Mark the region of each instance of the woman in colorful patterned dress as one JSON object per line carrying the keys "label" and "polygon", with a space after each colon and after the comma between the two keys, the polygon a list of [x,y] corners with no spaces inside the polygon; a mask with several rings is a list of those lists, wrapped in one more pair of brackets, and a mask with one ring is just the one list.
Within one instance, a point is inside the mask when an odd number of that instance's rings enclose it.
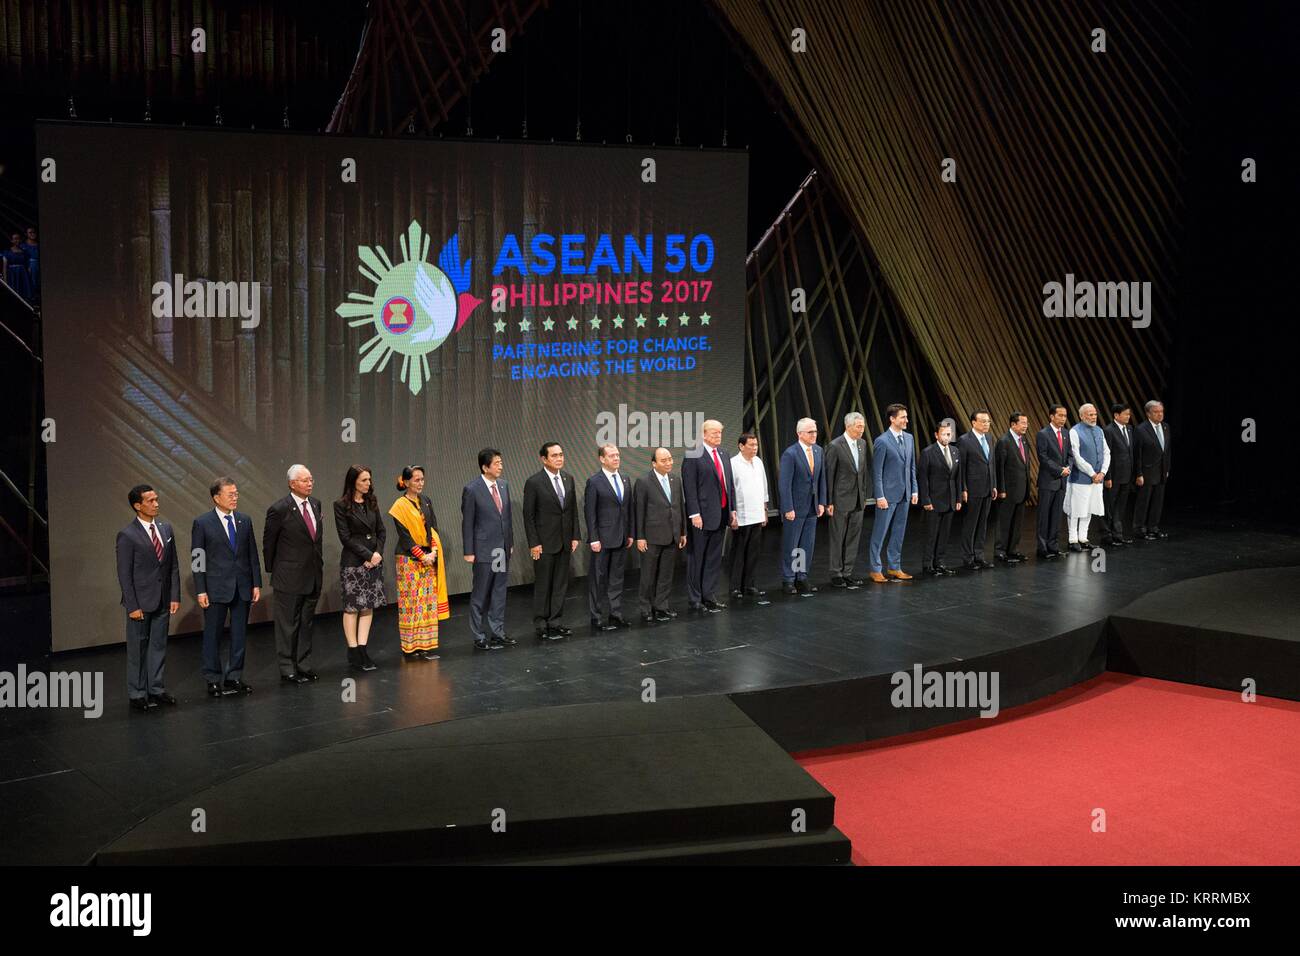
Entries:
{"label": "woman in colorful patterned dress", "polygon": [[437,660],[439,621],[449,618],[443,547],[436,526],[436,519],[430,499],[423,494],[425,476],[423,466],[413,465],[404,468],[397,482],[398,490],[403,492],[388,511],[394,520],[397,534],[395,567],[398,591],[400,642],[405,661]]}

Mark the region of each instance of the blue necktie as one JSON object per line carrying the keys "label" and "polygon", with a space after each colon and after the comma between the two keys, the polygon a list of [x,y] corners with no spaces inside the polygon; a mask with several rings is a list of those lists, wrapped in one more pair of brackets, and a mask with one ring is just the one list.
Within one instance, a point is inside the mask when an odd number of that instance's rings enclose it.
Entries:
{"label": "blue necktie", "polygon": [[623,499],[623,495],[621,489],[621,485],[619,481],[619,477],[616,472],[612,477],[617,499],[621,505]]}
{"label": "blue necktie", "polygon": [[671,505],[671,493],[669,480],[666,476],[660,475],[660,480],[666,496],[666,497]]}
{"label": "blue necktie", "polygon": [[232,553],[236,552],[236,529],[231,515],[226,515],[225,520],[227,523],[227,530],[229,542]]}
{"label": "blue necktie", "polygon": [[988,449],[987,442],[985,437],[982,433],[979,438],[983,454],[986,459],[988,458]]}

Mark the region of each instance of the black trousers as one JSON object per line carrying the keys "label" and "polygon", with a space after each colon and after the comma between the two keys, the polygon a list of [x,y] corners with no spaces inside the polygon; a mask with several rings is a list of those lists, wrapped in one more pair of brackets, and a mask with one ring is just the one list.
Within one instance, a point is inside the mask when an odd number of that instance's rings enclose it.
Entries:
{"label": "black trousers", "polygon": [[1112,487],[1104,489],[1103,498],[1105,514],[1104,519],[1108,534],[1113,538],[1118,538],[1123,536],[1125,526],[1124,517],[1126,507],[1134,487],[1132,483],[1112,483]]}
{"label": "black trousers", "polygon": [[743,590],[749,588],[757,588],[756,573],[761,552],[762,532],[764,527],[760,522],[739,527],[732,532],[731,541],[731,559],[729,575],[731,590]]}
{"label": "black trousers", "polygon": [[473,639],[477,642],[486,641],[490,636],[505,637],[505,606],[507,594],[508,570],[497,570],[493,568],[494,561],[476,561],[472,565],[472,584],[470,606],[470,628]]}
{"label": "black trousers", "polygon": [[1163,508],[1163,501],[1165,490],[1165,483],[1152,484],[1151,482],[1145,482],[1137,491],[1134,514],[1134,525],[1139,533],[1158,528]]}
{"label": "black trousers", "polygon": [[725,527],[720,525],[717,529],[712,531],[695,528],[693,524],[688,524],[687,583],[688,598],[691,605],[698,605],[704,600],[715,600],[721,565]]}
{"label": "black trousers", "polygon": [[[204,611],[204,624],[202,644],[202,671],[206,683],[219,683],[225,680],[238,681],[242,678],[245,659],[246,628],[251,605],[236,593],[230,602],[220,603],[212,600]],[[220,641],[228,611],[230,619],[229,665],[224,669],[220,657]]]}
{"label": "black trousers", "polygon": [[924,570],[943,565],[943,557],[955,512],[951,510],[940,512],[936,510],[924,511],[924,518],[926,541],[922,564]]}
{"label": "black trousers", "polygon": [[995,554],[1005,555],[1016,551],[1020,537],[1025,507],[1024,501],[1013,503],[1009,499],[999,499],[998,507],[997,537],[995,541]]}
{"label": "black trousers", "polygon": [[655,611],[667,611],[669,598],[672,586],[676,554],[679,549],[676,544],[660,545],[648,543],[646,552],[641,555],[639,594],[639,610],[642,615],[650,614]]}
{"label": "black trousers", "polygon": [[842,508],[837,506],[834,514],[829,518],[830,548],[829,554],[830,562],[829,572],[832,578],[851,577],[858,554],[865,511],[861,507],[853,508]]}
{"label": "black trousers", "polygon": [[1037,548],[1039,552],[1059,551],[1059,535],[1064,503],[1065,490],[1062,488],[1053,490],[1040,487],[1036,526]]}
{"label": "black trousers", "polygon": [[535,630],[539,631],[560,626],[562,622],[563,608],[571,571],[571,551],[567,544],[561,551],[553,553],[544,552],[534,563],[535,577],[533,596],[533,617]]}
{"label": "black trousers", "polygon": [[984,556],[988,520],[993,499],[985,494],[978,497],[972,497],[964,504],[963,513],[962,544],[963,556],[967,563]]}
{"label": "black trousers", "polygon": [[307,594],[293,594],[275,589],[273,605],[274,627],[279,669],[282,676],[290,676],[297,672],[310,671],[310,666],[315,611],[320,595],[320,590]]}
{"label": "black trousers", "polygon": [[614,615],[621,616],[621,606],[627,550],[626,546],[615,548],[603,546],[599,553],[591,552],[588,576],[589,588],[589,608],[591,618],[603,621]]}

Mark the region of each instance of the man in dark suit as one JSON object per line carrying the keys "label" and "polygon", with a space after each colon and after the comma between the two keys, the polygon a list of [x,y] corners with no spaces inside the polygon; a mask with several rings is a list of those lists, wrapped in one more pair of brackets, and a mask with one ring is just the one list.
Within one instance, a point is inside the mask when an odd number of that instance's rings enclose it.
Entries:
{"label": "man in dark suit", "polygon": [[691,611],[719,612],[727,606],[715,599],[722,559],[723,537],[728,527],[735,527],[734,511],[735,491],[730,459],[719,452],[724,425],[715,420],[706,420],[702,426],[699,452],[688,452],[682,471],[682,482],[688,520],[687,587]]}
{"label": "man in dark suit", "polygon": [[1124,514],[1134,486],[1134,430],[1131,426],[1131,409],[1127,404],[1117,403],[1111,406],[1113,421],[1104,428],[1105,439],[1110,449],[1111,462],[1110,471],[1105,475],[1103,499],[1109,546],[1120,547],[1133,543],[1133,539],[1124,533]]}
{"label": "man in dark suit", "polygon": [[498,649],[517,644],[516,640],[506,635],[504,625],[509,563],[513,545],[510,499],[507,483],[501,477],[503,466],[502,454],[494,448],[484,448],[478,454],[480,475],[463,487],[461,507],[464,561],[472,564],[472,585],[470,609],[470,627],[476,650]]}
{"label": "man in dark suit", "polygon": [[165,690],[164,669],[169,620],[179,609],[180,579],[172,525],[157,518],[160,507],[157,492],[145,483],[134,487],[128,492],[128,501],[136,516],[116,537],[116,567],[122,594],[121,602],[126,611],[127,681],[131,709],[143,711],[154,710],[159,704],[176,705],[176,699]]}
{"label": "man in dark suit", "polygon": [[668,608],[676,553],[686,545],[686,518],[680,477],[672,473],[673,457],[666,448],[656,448],[652,468],[634,487],[634,524],[637,550],[641,553],[639,608],[643,622],[650,624],[669,621],[677,615]]}
{"label": "man in dark suit", "polygon": [[565,461],[562,446],[556,441],[545,442],[538,453],[543,467],[525,481],[523,504],[524,526],[535,573],[533,600],[534,631],[539,640],[557,640],[571,635],[572,630],[562,624],[563,606],[570,576],[571,555],[578,548],[580,531],[574,478],[562,471]]}
{"label": "man in dark suit", "polygon": [[[195,559],[194,578],[198,602],[204,613],[202,668],[209,697],[216,697],[250,693],[252,688],[241,680],[244,667],[246,626],[251,605],[260,599],[261,571],[251,518],[237,510],[238,490],[233,478],[220,477],[209,486],[214,508],[195,518],[192,525],[191,552]],[[223,668],[220,653],[220,639],[228,614],[230,622],[230,648],[228,666]]]}
{"label": "man in dark suit", "polygon": [[780,460],[778,480],[780,505],[783,517],[782,536],[782,572],[784,593],[809,595],[818,590],[806,579],[814,554],[817,519],[823,515],[827,499],[827,485],[822,448],[816,443],[818,430],[815,420],[803,417],[796,424],[797,440],[784,451]]}
{"label": "man in dark suit", "polygon": [[319,679],[310,666],[315,610],[321,594],[323,561],[322,503],[310,495],[314,485],[312,474],[304,465],[294,464],[288,471],[289,494],[272,504],[267,510],[263,538],[264,569],[271,577],[273,592],[273,614],[279,668],[282,683],[304,684]]}
{"label": "man in dark suit", "polygon": [[1018,551],[1023,515],[1028,496],[1028,454],[1025,437],[1028,427],[1028,419],[1026,413],[1014,412],[1009,419],[1010,429],[998,441],[995,450],[995,484],[998,489],[997,522],[997,536],[995,540],[995,561],[1015,565],[1028,558]]}
{"label": "man in dark suit", "polygon": [[943,420],[935,430],[935,442],[922,451],[917,470],[918,500],[925,513],[926,541],[922,565],[923,573],[934,577],[957,574],[943,564],[943,557],[954,514],[961,510],[960,483],[961,455],[952,442],[953,424]]}
{"label": "man in dark suit", "polygon": [[980,408],[970,414],[971,430],[962,436],[957,445],[964,463],[961,469],[962,501],[966,505],[962,531],[962,544],[965,567],[970,570],[986,569],[994,566],[984,560],[987,525],[992,503],[998,495],[993,449],[989,438],[991,415],[988,410]]}
{"label": "man in dark suit", "polygon": [[826,511],[829,516],[831,586],[839,588],[866,583],[852,574],[858,553],[865,506],[871,501],[866,444],[862,437],[865,430],[865,419],[861,413],[854,411],[844,416],[845,432],[830,442],[825,451],[825,467],[829,501]]}
{"label": "man in dark suit", "polygon": [[1135,429],[1134,467],[1138,489],[1135,503],[1134,522],[1138,534],[1147,540],[1163,539],[1169,537],[1159,526],[1163,508],[1163,501],[1171,467],[1169,428],[1163,423],[1164,409],[1162,402],[1151,400],[1143,406],[1148,419]]}
{"label": "man in dark suit", "polygon": [[1049,424],[1036,434],[1036,449],[1039,465],[1037,484],[1039,496],[1036,524],[1037,557],[1047,559],[1054,559],[1059,556],[1059,532],[1066,488],[1072,457],[1070,442],[1065,430],[1067,415],[1065,405],[1052,405],[1049,411]]}
{"label": "man in dark suit", "polygon": [[587,480],[584,493],[584,508],[590,552],[588,579],[591,625],[594,630],[611,631],[630,625],[620,614],[626,558],[633,541],[633,488],[619,472],[621,460],[619,449],[611,444],[604,444],[597,450],[601,469]]}

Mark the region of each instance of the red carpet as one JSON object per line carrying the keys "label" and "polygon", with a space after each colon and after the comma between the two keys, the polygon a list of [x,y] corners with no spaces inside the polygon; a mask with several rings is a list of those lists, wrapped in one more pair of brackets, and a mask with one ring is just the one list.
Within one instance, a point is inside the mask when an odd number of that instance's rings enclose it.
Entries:
{"label": "red carpet", "polygon": [[[854,841],[853,861],[860,865],[956,864],[1215,865],[1300,865],[1300,703],[1264,698],[1245,704],[1237,693],[1109,673],[1042,701],[1005,711],[992,721],[979,719],[876,743],[798,754],[799,762],[836,797],[836,826]],[[1092,832],[1094,807],[1106,810],[1106,832]]]}

